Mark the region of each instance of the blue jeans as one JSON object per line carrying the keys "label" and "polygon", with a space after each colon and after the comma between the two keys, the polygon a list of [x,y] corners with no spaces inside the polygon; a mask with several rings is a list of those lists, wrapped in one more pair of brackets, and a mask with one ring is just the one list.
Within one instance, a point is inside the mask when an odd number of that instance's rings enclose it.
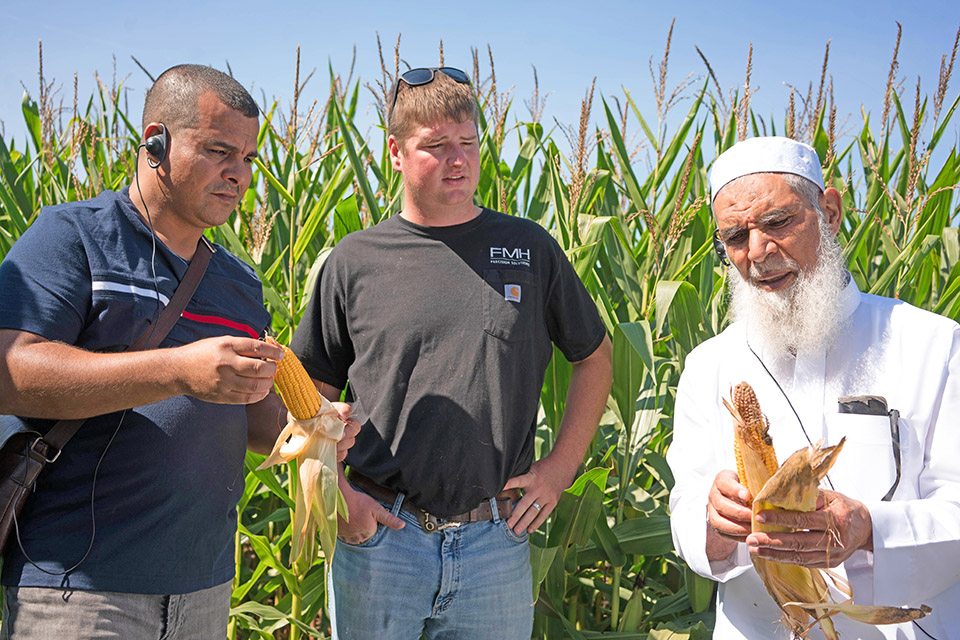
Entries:
{"label": "blue jeans", "polygon": [[334,640],[369,640],[383,638],[394,640],[440,639],[483,640],[494,638],[508,640],[529,640],[532,632],[533,616],[532,580],[527,535],[517,536],[508,528],[504,519],[467,524],[426,534],[413,514],[400,510],[403,498],[401,493],[391,510],[407,523],[401,531],[380,526],[370,539],[357,546],[338,541],[332,569],[329,596]]}
{"label": "blue jeans", "polygon": [[104,639],[213,640],[226,638],[232,584],[228,582],[222,585],[186,594],[172,595],[155,595],[29,587],[5,587],[2,628],[0,636],[3,640],[83,640]]}

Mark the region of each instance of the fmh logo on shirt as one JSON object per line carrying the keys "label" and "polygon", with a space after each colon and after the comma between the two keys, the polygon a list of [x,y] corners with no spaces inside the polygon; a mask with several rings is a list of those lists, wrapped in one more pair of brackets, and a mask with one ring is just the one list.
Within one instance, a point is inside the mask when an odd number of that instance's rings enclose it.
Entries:
{"label": "fmh logo on shirt", "polygon": [[513,249],[502,247],[490,247],[490,262],[493,264],[500,264],[514,266],[522,265],[522,266],[530,267],[531,253],[529,249],[513,248]]}

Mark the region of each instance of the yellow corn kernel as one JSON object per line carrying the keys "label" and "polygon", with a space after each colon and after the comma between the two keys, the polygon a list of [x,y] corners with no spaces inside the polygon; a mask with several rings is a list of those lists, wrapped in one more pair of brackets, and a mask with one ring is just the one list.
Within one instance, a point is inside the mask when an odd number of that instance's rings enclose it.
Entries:
{"label": "yellow corn kernel", "polygon": [[274,381],[280,396],[290,413],[298,420],[306,420],[315,417],[321,408],[321,396],[300,361],[288,347],[281,345],[271,338],[266,340],[284,350],[284,358],[277,363],[277,370]]}

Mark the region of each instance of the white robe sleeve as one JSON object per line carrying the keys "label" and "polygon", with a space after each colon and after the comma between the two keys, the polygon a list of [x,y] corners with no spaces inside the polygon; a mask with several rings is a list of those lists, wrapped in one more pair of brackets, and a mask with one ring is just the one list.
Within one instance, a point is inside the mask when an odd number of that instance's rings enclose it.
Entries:
{"label": "white robe sleeve", "polygon": [[[674,429],[673,440],[667,452],[667,459],[676,481],[670,495],[671,527],[674,544],[678,553],[697,574],[724,583],[752,567],[745,544],[741,543],[727,561],[711,562],[706,555],[707,516],[707,497],[716,474],[729,466],[723,464],[725,447],[723,438],[729,436],[729,430],[718,420],[717,407],[720,403],[719,397],[715,402],[704,397],[704,391],[717,389],[717,383],[708,372],[716,370],[716,366],[709,366],[710,357],[720,357],[713,349],[697,348],[688,358],[679,384],[674,414]],[[698,366],[706,359],[705,366]]]}
{"label": "white robe sleeve", "polygon": [[960,582],[960,328],[954,328],[951,343],[937,345],[943,354],[943,345],[950,349],[946,367],[941,376],[936,406],[931,408],[932,418],[923,443],[923,467],[916,481],[919,499],[866,503],[871,515],[873,527],[873,574],[874,600],[876,604],[900,605],[923,602]]}

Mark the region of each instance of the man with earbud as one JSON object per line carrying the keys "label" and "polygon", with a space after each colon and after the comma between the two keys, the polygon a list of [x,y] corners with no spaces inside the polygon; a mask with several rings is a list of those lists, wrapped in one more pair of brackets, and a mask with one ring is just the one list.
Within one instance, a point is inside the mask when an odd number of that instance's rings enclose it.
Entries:
{"label": "man with earbud", "polygon": [[[164,72],[145,96],[142,146],[133,183],[119,192],[106,191],[94,199],[46,208],[0,263],[0,413],[4,419],[16,416],[32,431],[45,434],[58,419],[86,419],[54,462],[44,468],[7,544],[3,562],[3,638],[68,640],[94,637],[204,639],[224,637],[234,568],[235,507],[243,491],[245,449],[268,452],[286,416],[271,386],[281,350],[258,339],[270,323],[253,269],[222,248],[207,244],[202,232],[225,222],[249,186],[259,127],[257,106],[239,82],[215,69],[183,64]],[[160,319],[196,260],[210,259],[196,289],[158,349],[124,351],[141,336],[164,331]],[[351,419],[341,456],[359,427]],[[340,405],[341,417],[349,418],[349,406]]]}
{"label": "man with earbud", "polygon": [[[851,584],[856,605],[931,606],[934,612],[921,620],[875,627],[835,615],[836,632],[844,639],[957,638],[960,627],[960,463],[956,462],[960,445],[960,325],[900,301],[862,293],[848,270],[836,235],[842,223],[841,193],[824,185],[820,161],[812,147],[786,138],[766,137],[742,141],[717,158],[709,175],[719,250],[728,267],[733,324],[688,356],[677,393],[673,440],[667,456],[677,482],[671,494],[671,522],[676,549],[695,572],[719,581],[715,637],[719,640],[785,637],[777,625],[781,614],[752,566],[751,557],[815,568],[829,568]],[[751,533],[752,497],[735,470],[732,417],[721,402],[741,380],[753,386],[770,426],[769,432],[781,464],[791,453],[823,439],[828,446],[846,442],[822,485],[816,512],[761,511],[757,520],[786,528],[780,533]],[[824,638],[816,624],[804,638]]]}

